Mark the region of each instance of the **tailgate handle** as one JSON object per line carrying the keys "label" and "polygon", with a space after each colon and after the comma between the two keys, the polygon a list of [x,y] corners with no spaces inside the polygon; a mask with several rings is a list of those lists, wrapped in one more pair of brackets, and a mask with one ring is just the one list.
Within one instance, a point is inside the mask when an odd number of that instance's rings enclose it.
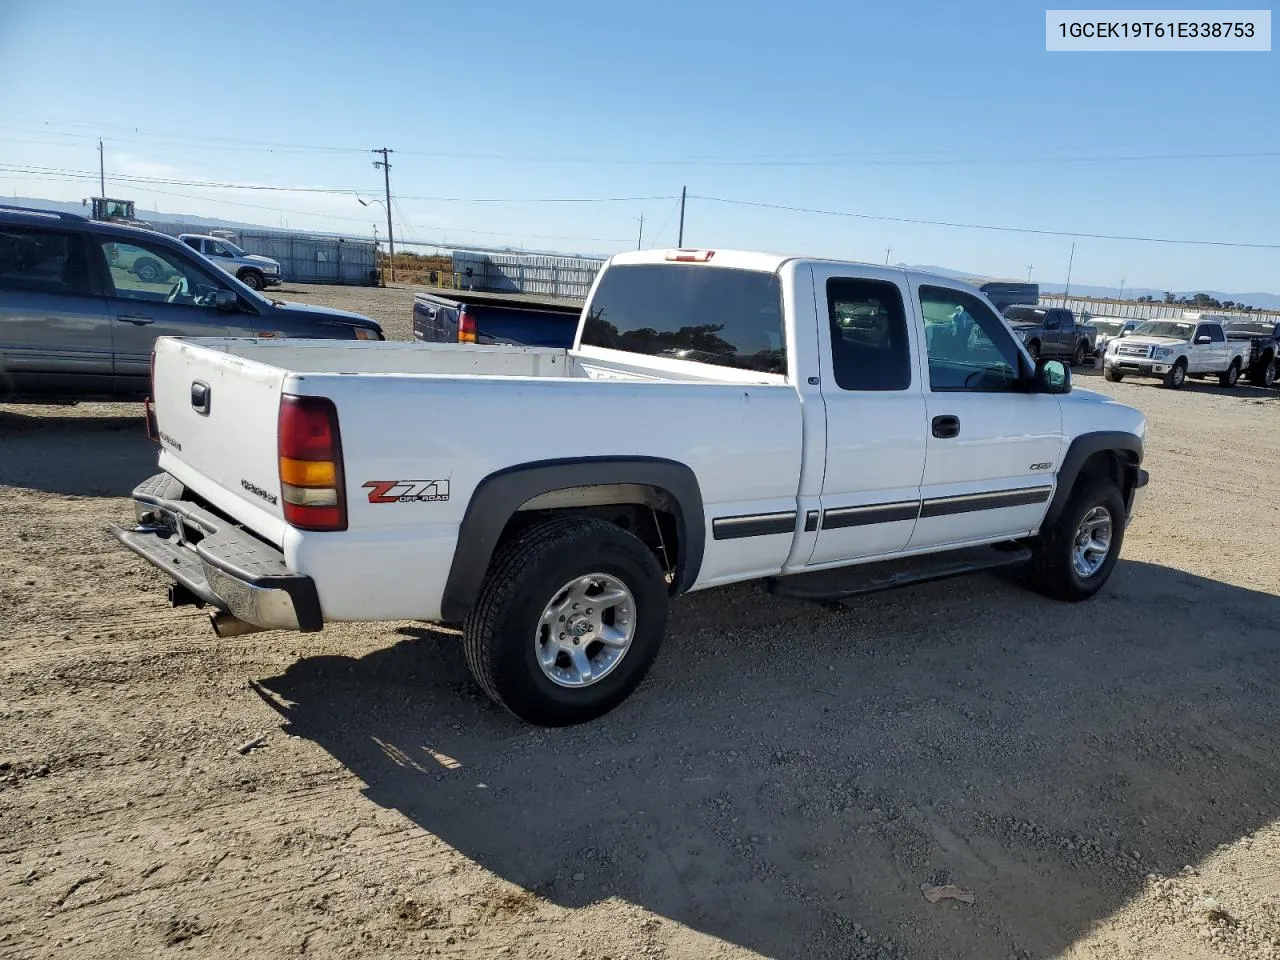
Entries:
{"label": "tailgate handle", "polygon": [[194,410],[201,415],[208,416],[210,408],[211,396],[211,389],[207,383],[200,381],[194,381],[191,386],[191,404]]}

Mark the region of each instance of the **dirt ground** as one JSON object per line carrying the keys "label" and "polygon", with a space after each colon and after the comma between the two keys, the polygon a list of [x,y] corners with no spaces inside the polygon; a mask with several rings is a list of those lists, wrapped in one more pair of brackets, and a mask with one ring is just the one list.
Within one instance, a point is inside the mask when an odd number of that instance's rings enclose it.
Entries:
{"label": "dirt ground", "polygon": [[[1150,488],[1111,584],[1091,603],[1059,606],[1006,577],[980,576],[877,595],[842,613],[769,598],[755,585],[693,595],[676,602],[671,631],[651,677],[623,707],[593,724],[550,732],[524,726],[488,702],[469,680],[455,635],[415,623],[340,626],[307,636],[273,632],[219,641],[199,611],[167,609],[162,577],[114,543],[104,525],[131,519],[126,494],[155,464],[136,406],[0,407],[0,957],[631,958],[1034,958],[1280,958],[1280,393],[1190,385],[1177,394],[1142,381],[1109,384],[1086,370],[1076,383],[1134,402],[1150,416]],[[282,296],[364,311],[406,337],[411,290],[287,289]],[[921,886],[950,884],[974,896],[929,902]]]}

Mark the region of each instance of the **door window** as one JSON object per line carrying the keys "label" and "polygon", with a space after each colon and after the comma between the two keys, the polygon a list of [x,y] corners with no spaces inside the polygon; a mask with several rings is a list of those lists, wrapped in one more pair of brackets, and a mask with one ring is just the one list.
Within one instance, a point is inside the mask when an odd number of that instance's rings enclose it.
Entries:
{"label": "door window", "polygon": [[206,250],[208,255],[226,258],[232,257],[227,247],[216,241],[206,241]]}
{"label": "door window", "polygon": [[90,273],[81,238],[74,234],[6,225],[0,228],[0,291],[72,295],[87,295],[91,292]]}
{"label": "door window", "polygon": [[920,286],[919,294],[926,339],[931,389],[936,392],[951,391],[995,392],[1015,390],[1020,382],[1020,355],[1011,335],[998,316],[978,298],[963,292],[943,287]]}
{"label": "door window", "polygon": [[898,286],[890,282],[865,279],[833,278],[826,282],[833,372],[837,384],[843,390],[855,391],[870,390],[887,391],[908,389],[911,383],[910,353],[903,301]]}
{"label": "door window", "polygon": [[150,244],[113,241],[103,241],[102,246],[107,258],[108,272],[113,288],[108,294],[119,298],[157,303],[167,303],[211,309],[215,308],[215,294],[222,286],[209,274],[172,251]]}

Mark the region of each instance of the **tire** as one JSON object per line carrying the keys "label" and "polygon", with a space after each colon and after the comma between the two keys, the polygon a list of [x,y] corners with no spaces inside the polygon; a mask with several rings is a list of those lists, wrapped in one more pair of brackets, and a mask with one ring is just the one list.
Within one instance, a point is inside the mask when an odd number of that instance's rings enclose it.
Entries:
{"label": "tire", "polygon": [[1082,366],[1085,362],[1087,357],[1088,347],[1087,341],[1082,340],[1077,345],[1071,365],[1074,366]]}
{"label": "tire", "polygon": [[1253,384],[1264,389],[1268,389],[1274,386],[1276,381],[1277,375],[1275,360],[1270,358],[1265,363],[1258,366],[1251,374],[1250,379]]}
{"label": "tire", "polygon": [[1163,385],[1168,388],[1173,389],[1180,389],[1185,382],[1186,378],[1187,365],[1185,360],[1179,359],[1168,372],[1163,379]]}
{"label": "tire", "polygon": [[[479,598],[463,625],[465,655],[472,675],[487,695],[523,721],[542,726],[563,726],[590,721],[616,708],[643,681],[656,657],[665,632],[668,610],[668,592],[665,577],[652,552],[636,537],[612,523],[591,517],[560,517],[533,525],[497,551],[482,585]],[[543,623],[556,621],[554,606],[570,586],[596,577],[612,581],[615,594],[619,584],[631,599],[588,616],[590,596],[579,592],[584,607],[577,614],[567,606],[559,621],[577,624],[556,636]],[[631,625],[629,644],[610,663],[611,649],[598,639],[583,643],[580,654],[598,676],[582,683],[576,636],[597,637],[608,625],[624,632]],[[539,650],[552,652],[547,667]]]}
{"label": "tire", "polygon": [[264,275],[255,270],[244,270],[238,275],[238,279],[247,286],[256,291],[262,290],[265,285]]}
{"label": "tire", "polygon": [[1033,340],[1027,343],[1027,350],[1033,362],[1039,361],[1040,356],[1040,345],[1039,341]]}
{"label": "tire", "polygon": [[1124,379],[1125,373],[1112,367],[1104,367],[1104,379],[1109,382],[1120,382]]}
{"label": "tire", "polygon": [[1240,363],[1234,359],[1227,370],[1219,376],[1219,382],[1222,387],[1229,388],[1234,388],[1238,383],[1240,372]]}
{"label": "tire", "polygon": [[154,283],[160,281],[163,272],[160,264],[154,259],[147,257],[136,259],[131,270],[139,280],[145,283]]}
{"label": "tire", "polygon": [[[1066,602],[1078,602],[1092,597],[1107,582],[1118,560],[1123,541],[1125,524],[1125,506],[1120,492],[1111,481],[1092,481],[1073,492],[1066,506],[1051,528],[1042,531],[1032,545],[1033,556],[1030,569],[1030,579],[1035,589],[1049,597]],[[1097,519],[1096,510],[1105,511],[1111,523],[1107,551],[1093,572],[1084,574],[1076,566],[1077,541],[1086,517]]]}

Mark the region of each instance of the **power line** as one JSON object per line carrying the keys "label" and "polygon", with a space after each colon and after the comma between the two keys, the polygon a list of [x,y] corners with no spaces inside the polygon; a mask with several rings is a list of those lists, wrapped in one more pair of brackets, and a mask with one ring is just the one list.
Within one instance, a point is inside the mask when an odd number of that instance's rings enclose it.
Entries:
{"label": "power line", "polygon": [[1079,231],[1066,231],[897,217],[820,209],[690,194],[690,198],[726,204],[865,220],[993,231],[1065,237],[1240,248],[1275,250],[1280,250],[1280,244],[1254,243],[1105,234]]}

